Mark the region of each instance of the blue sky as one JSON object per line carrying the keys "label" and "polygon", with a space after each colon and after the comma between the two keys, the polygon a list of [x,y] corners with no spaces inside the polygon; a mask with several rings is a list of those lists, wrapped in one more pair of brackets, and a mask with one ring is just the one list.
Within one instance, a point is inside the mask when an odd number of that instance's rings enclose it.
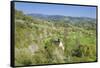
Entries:
{"label": "blue sky", "polygon": [[15,9],[23,11],[25,14],[36,13],[42,14],[53,15],[62,15],[66,16],[81,17],[85,17],[96,18],[96,7],[82,6],[78,6],[66,5],[62,5],[48,4],[35,3],[31,3],[19,2],[15,2]]}

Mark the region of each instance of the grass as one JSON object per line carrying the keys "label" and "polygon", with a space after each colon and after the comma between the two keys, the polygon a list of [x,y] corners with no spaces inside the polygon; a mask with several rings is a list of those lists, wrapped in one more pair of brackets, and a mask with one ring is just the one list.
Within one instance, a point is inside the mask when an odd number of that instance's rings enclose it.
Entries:
{"label": "grass", "polygon": [[[95,31],[91,29],[89,30],[87,30],[81,27],[82,28],[69,24],[67,24],[68,27],[65,26],[65,24],[60,22],[60,25],[59,22],[55,22],[50,21],[50,22],[43,20],[37,19],[33,19],[30,17],[26,16],[22,14],[19,15],[16,15],[15,24],[16,24],[15,33],[15,64],[16,66],[31,65],[47,64],[62,63],[69,63],[82,62],[95,61],[96,59],[96,38]],[[65,48],[64,52],[62,49],[61,49],[55,44],[51,41],[58,38],[60,38],[61,42],[62,41]],[[37,46],[38,48],[35,52],[31,52],[31,50],[29,48],[30,45]],[[55,23],[56,23],[56,27],[55,24]],[[92,33],[94,34],[91,34]]]}

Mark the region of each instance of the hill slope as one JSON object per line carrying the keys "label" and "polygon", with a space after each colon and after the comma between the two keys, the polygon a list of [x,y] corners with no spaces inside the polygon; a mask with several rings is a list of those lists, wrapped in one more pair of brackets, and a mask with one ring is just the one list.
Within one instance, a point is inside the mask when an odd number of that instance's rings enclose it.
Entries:
{"label": "hill slope", "polygon": [[[16,9],[15,16],[15,64],[16,66],[27,65],[47,64],[52,64],[57,63],[55,64],[61,63],[65,63],[82,62],[86,62],[95,61],[96,59],[96,24],[94,19],[84,18],[67,17],[63,16],[56,15],[52,16],[40,15],[40,14],[32,16],[26,15],[22,13],[24,12],[18,11]],[[60,44],[56,44],[54,41],[58,40],[56,39],[60,39],[65,49],[64,51],[60,48],[57,46]]]}

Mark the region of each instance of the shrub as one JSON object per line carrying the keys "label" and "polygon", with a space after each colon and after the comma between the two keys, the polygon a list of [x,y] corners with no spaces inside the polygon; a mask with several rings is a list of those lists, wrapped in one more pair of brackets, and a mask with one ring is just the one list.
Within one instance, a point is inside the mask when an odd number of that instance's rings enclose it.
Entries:
{"label": "shrub", "polygon": [[26,48],[15,48],[15,59],[16,63],[15,61],[16,66],[19,65],[17,66],[22,65],[31,65],[32,63],[32,55],[28,49]]}

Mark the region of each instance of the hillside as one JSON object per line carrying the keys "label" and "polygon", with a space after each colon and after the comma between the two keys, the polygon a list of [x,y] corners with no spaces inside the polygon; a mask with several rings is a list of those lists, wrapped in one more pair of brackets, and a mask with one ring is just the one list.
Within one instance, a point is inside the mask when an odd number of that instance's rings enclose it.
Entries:
{"label": "hillside", "polygon": [[[25,65],[30,65],[47,64],[51,64],[66,63],[81,62],[85,62],[96,61],[96,20],[91,18],[87,18],[81,17],[82,18],[76,17],[71,17],[56,15],[52,15],[34,14],[30,14],[26,15],[21,11],[17,11],[16,9],[15,14],[15,62],[16,66]],[[64,47],[64,50],[63,50],[60,48],[58,43],[56,43],[56,42],[59,38]]]}

